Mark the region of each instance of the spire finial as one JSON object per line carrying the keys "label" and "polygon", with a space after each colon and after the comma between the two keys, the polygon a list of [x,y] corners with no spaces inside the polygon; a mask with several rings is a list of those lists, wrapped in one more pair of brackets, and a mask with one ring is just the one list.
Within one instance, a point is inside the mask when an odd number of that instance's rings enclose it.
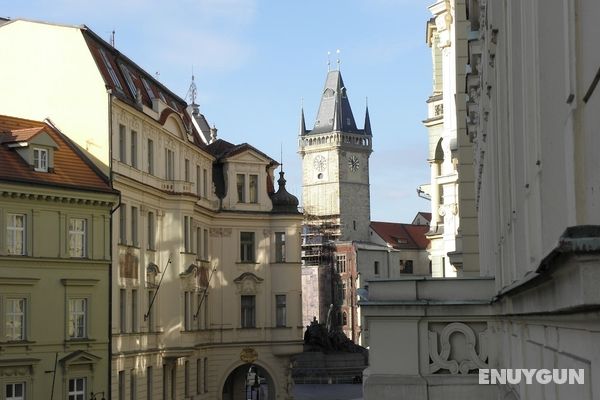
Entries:
{"label": "spire finial", "polygon": [[340,71],[340,66],[341,62],[340,57],[340,51],[341,53],[340,49],[338,49],[336,50],[337,58],[336,62],[337,64],[337,70]]}
{"label": "spire finial", "polygon": [[280,172],[283,172],[283,144],[281,141],[280,146]]}
{"label": "spire finial", "polygon": [[190,100],[192,106],[196,104],[197,91],[197,87],[195,83],[194,68],[192,64],[191,84],[190,82],[190,84],[186,98]]}
{"label": "spire finial", "polygon": [[331,63],[330,58],[331,53],[329,50],[327,53],[327,71],[330,72],[330,67]]}

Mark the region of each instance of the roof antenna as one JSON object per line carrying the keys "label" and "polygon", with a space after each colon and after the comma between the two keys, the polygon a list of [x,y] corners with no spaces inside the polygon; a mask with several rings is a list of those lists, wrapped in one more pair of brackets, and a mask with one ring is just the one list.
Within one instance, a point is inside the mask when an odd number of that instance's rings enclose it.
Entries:
{"label": "roof antenna", "polygon": [[114,49],[115,45],[115,30],[113,29],[111,33],[110,40],[110,44]]}
{"label": "roof antenna", "polygon": [[330,72],[330,63],[331,65],[330,58],[331,53],[329,50],[327,53],[327,71]]}
{"label": "roof antenna", "polygon": [[337,68],[339,72],[340,70],[340,63],[341,65],[340,56],[340,49],[337,49],[336,51],[337,57],[336,64],[337,62]]}

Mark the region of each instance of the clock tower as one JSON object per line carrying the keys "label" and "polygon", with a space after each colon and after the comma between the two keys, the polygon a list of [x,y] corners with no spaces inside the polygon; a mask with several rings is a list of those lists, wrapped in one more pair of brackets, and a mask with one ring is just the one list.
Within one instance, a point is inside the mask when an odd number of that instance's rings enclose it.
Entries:
{"label": "clock tower", "polygon": [[331,238],[341,241],[369,241],[370,207],[369,174],[369,157],[372,151],[372,136],[368,109],[366,110],[364,128],[358,129],[348,100],[346,88],[339,70],[328,72],[313,130],[306,130],[304,113],[302,109],[299,138],[299,153],[302,157],[303,177],[303,203],[306,222],[314,224],[325,224],[330,227]]}

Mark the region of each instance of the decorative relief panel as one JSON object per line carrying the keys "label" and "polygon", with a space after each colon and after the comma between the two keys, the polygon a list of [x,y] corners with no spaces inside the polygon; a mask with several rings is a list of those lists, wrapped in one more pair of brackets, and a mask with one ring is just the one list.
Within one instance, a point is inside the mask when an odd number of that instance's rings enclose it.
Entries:
{"label": "decorative relief panel", "polygon": [[481,322],[469,323],[469,325],[459,322],[455,322],[447,324],[430,324],[428,335],[430,364],[429,365],[429,372],[440,374],[475,374],[479,368],[489,368],[487,364],[488,358],[488,334],[487,323]]}

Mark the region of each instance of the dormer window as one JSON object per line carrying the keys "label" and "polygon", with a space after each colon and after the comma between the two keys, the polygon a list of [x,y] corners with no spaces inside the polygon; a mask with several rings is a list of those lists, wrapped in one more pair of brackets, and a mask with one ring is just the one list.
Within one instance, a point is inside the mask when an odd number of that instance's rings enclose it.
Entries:
{"label": "dormer window", "polygon": [[43,172],[48,172],[48,150],[40,148],[33,148],[33,157],[34,171]]}

